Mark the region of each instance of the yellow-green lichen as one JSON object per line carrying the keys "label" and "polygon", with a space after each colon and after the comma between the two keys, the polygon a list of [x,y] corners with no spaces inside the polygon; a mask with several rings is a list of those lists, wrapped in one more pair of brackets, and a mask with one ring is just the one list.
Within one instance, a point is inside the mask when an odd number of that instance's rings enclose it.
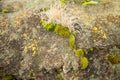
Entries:
{"label": "yellow-green lichen", "polygon": [[94,40],[98,38],[98,36],[103,39],[107,39],[107,35],[105,31],[104,32],[100,26],[95,26],[91,28],[91,31],[95,34],[97,35],[93,35],[95,39]]}
{"label": "yellow-green lichen", "polygon": [[32,56],[36,55],[38,50],[38,41],[35,39],[30,39],[29,43],[24,46],[24,53],[28,53],[30,50],[32,52]]}

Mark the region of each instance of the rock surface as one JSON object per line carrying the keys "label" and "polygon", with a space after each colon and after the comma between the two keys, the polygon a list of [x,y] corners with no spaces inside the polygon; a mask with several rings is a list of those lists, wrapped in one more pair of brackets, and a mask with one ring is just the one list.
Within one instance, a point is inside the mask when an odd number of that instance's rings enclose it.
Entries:
{"label": "rock surface", "polygon": [[[107,55],[111,53],[115,53],[119,55],[119,61],[120,59],[120,13],[119,15],[120,9],[120,2],[116,0],[110,0],[104,4],[99,4],[97,5],[84,7],[80,5],[71,3],[67,4],[64,6],[59,3],[54,3],[55,0],[49,1],[51,0],[21,0],[23,1],[17,0],[0,0],[0,9],[5,9],[11,12],[9,13],[0,13],[0,79],[2,79],[2,75],[5,73],[14,75],[17,79],[24,79],[47,80],[57,80],[61,79],[56,75],[60,74],[64,80],[115,80],[119,80],[120,76],[120,64],[112,65],[107,59]],[[40,20],[47,17],[48,21],[54,22],[66,26],[70,29],[76,31],[76,42],[77,48],[88,50],[88,49],[93,48],[93,51],[89,51],[85,56],[88,57],[89,65],[87,69],[81,71],[81,65],[78,57],[75,55],[73,50],[69,47],[68,43],[68,39],[60,36],[54,33],[55,32],[50,32],[45,30],[40,23]],[[51,8],[46,11],[42,9],[47,7]]]}

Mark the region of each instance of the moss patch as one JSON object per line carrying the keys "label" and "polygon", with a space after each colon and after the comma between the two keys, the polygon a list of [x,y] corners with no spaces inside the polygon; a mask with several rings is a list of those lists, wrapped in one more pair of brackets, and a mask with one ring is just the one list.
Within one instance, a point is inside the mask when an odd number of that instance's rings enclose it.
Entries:
{"label": "moss patch", "polygon": [[107,57],[109,62],[113,64],[118,64],[119,62],[118,55],[116,54],[109,54]]}

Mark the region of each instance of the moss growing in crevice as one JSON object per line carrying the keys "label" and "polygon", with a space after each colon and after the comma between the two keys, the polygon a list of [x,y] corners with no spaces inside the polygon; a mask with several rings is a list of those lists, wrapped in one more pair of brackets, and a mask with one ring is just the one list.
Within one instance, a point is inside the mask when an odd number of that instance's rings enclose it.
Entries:
{"label": "moss growing in crevice", "polygon": [[55,24],[51,22],[48,22],[44,20],[43,21],[42,19],[41,24],[47,31],[52,31],[59,35],[63,37],[65,37],[69,39],[69,43],[68,41],[69,46],[74,52],[76,55],[77,56],[79,57],[81,65],[82,65],[81,68],[82,69],[86,69],[89,63],[87,57],[84,56],[84,55],[86,52],[81,49],[77,49],[76,46],[75,42],[76,44],[75,40],[76,42],[75,38],[76,34],[75,36],[75,32],[70,31],[68,27],[63,26],[59,24]]}
{"label": "moss growing in crevice", "polygon": [[69,37],[70,33],[69,28],[61,25],[59,24],[55,24],[51,22],[49,24],[47,21],[43,20],[42,19],[41,23],[44,28],[49,31],[52,31],[61,36],[65,37]]}

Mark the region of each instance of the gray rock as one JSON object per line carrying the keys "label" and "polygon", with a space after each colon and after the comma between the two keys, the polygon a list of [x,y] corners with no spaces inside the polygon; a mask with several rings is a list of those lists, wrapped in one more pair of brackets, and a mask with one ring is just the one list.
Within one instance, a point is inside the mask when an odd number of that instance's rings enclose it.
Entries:
{"label": "gray rock", "polygon": [[[119,64],[118,64],[115,69],[107,60],[107,54],[111,53],[112,51],[114,54],[115,50],[111,51],[111,47],[112,49],[114,45],[118,47],[118,50],[120,47],[120,15],[118,14],[120,9],[120,4],[116,3],[112,0],[111,0],[112,2],[111,3],[102,5],[102,4],[97,5],[93,6],[82,7],[81,5],[75,4],[65,4],[67,5],[61,7],[61,3],[54,3],[54,0],[50,1],[51,0],[25,0],[21,1],[17,0],[1,0],[0,2],[0,6],[5,9],[12,10],[13,12],[2,14],[4,13],[0,13],[0,77],[3,73],[7,73],[15,75],[17,78],[28,79],[32,78],[38,80],[52,80],[52,79],[56,80],[58,79],[56,75],[57,74],[62,72],[61,76],[65,79],[63,80],[93,80],[91,79],[97,80],[95,79],[101,80],[105,79],[118,80],[120,76],[119,73],[120,73]],[[87,69],[83,70],[79,69],[81,67],[79,58],[75,55],[73,50],[69,47],[68,43],[68,39],[60,36],[54,33],[55,32],[50,32],[44,29],[40,23],[40,20],[47,17],[48,21],[52,21],[50,16],[46,15],[46,11],[42,11],[41,7],[42,8],[44,8],[48,7],[52,10],[58,10],[58,12],[62,13],[61,17],[57,17],[57,13],[55,13],[55,17],[53,21],[53,22],[63,24],[61,25],[67,26],[70,30],[74,30],[76,33],[76,37],[75,35],[77,48],[85,49],[94,48],[96,49],[92,51],[84,55],[89,58],[88,59],[89,61],[89,65]],[[34,74],[32,77],[30,76],[31,72]],[[116,53],[120,56],[119,52],[120,50]],[[51,5],[52,3],[52,7],[49,7]],[[54,12],[56,11],[52,11],[50,12]]]}

